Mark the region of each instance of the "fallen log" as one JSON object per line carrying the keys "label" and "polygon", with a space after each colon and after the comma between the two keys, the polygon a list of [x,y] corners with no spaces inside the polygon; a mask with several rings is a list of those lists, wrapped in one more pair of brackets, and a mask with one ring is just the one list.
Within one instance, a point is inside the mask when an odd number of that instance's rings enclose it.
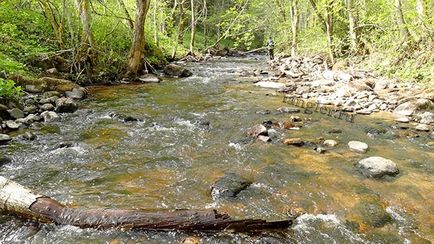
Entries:
{"label": "fallen log", "polygon": [[70,208],[49,197],[38,194],[9,179],[0,176],[0,209],[8,213],[15,214],[21,217],[42,223],[52,223],[60,225],[70,225],[85,228],[105,229],[110,228],[135,229],[138,230],[171,230],[194,231],[221,231],[225,230],[237,232],[258,232],[266,230],[282,229],[290,227],[294,223],[292,219],[270,222],[264,220],[256,219],[233,220],[229,215],[219,213],[215,210],[127,210],[105,209],[88,209]]}

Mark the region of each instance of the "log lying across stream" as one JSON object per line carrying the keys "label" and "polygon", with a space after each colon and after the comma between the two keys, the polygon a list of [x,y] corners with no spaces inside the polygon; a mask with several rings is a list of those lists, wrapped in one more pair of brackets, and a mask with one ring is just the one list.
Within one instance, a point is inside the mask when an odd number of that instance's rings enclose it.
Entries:
{"label": "log lying across stream", "polygon": [[256,219],[234,220],[226,214],[221,214],[214,210],[175,210],[171,211],[165,210],[125,210],[103,209],[86,209],[70,208],[49,197],[38,194],[9,179],[0,176],[0,209],[7,213],[15,214],[23,218],[28,219],[42,223],[52,223],[62,225],[71,225],[83,228],[92,228],[99,229],[116,228],[146,230],[172,230],[195,231],[219,231],[226,230],[238,232],[254,232],[277,229],[282,229],[290,227],[293,221],[292,219],[270,222],[264,220]]}

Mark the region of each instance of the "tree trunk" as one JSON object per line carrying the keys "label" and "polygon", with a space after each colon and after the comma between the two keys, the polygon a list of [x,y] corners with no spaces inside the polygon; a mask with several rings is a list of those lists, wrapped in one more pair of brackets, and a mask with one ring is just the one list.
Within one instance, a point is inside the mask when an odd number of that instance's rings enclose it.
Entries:
{"label": "tree trunk", "polygon": [[404,17],[402,10],[402,5],[401,0],[394,0],[394,5],[396,18],[398,26],[400,33],[401,38],[404,42],[408,41],[410,36],[409,31],[406,25]]}
{"label": "tree trunk", "polygon": [[92,21],[92,17],[90,13],[90,5],[89,0],[76,0],[76,3],[79,10],[81,23],[82,25],[82,35],[81,42],[82,48],[86,48],[85,49],[94,47],[93,46],[93,42]]}
{"label": "tree trunk", "polygon": [[354,4],[353,0],[347,0],[347,8],[349,19],[349,34],[350,40],[351,52],[355,54],[358,52],[358,45],[359,47],[358,40],[358,35],[356,27],[357,25],[357,8]]}
{"label": "tree trunk", "polygon": [[421,23],[423,23],[425,15],[424,10],[424,1],[422,0],[416,0],[416,9],[418,16],[420,24]]}
{"label": "tree trunk", "polygon": [[297,44],[298,24],[299,19],[298,6],[298,0],[291,0],[290,12],[291,18],[291,29],[292,33],[291,46],[291,56],[294,57],[296,56],[297,52]]}
{"label": "tree trunk", "polygon": [[333,25],[333,21],[332,6],[333,0],[326,2],[325,11],[325,18],[326,34],[329,51],[329,56],[332,64],[334,64],[334,53],[333,34],[333,30],[334,26]]}
{"label": "tree trunk", "polygon": [[219,213],[215,210],[176,210],[172,211],[168,210],[129,210],[95,209],[82,209],[70,208],[48,197],[36,193],[22,186],[15,182],[0,176],[0,209],[9,213],[15,214],[26,219],[35,220],[42,223],[53,223],[61,225],[70,225],[85,228],[105,229],[110,228],[132,229],[139,230],[171,230],[194,231],[225,231],[230,230],[240,232],[257,232],[267,230],[289,228],[294,220],[290,219],[281,221],[269,222],[262,220],[249,219],[243,220],[232,220],[229,215]]}
{"label": "tree trunk", "polygon": [[129,55],[128,62],[128,69],[127,76],[133,78],[137,77],[140,70],[143,69],[144,63],[144,54],[145,42],[144,29],[146,17],[150,4],[150,0],[136,0],[137,7],[136,16],[134,26],[133,36],[132,40],[132,44]]}
{"label": "tree trunk", "polygon": [[195,13],[194,0],[192,0],[190,1],[191,5],[191,32],[190,47],[189,54],[193,56],[194,56],[194,50],[195,38],[196,30],[195,32],[196,26]]}
{"label": "tree trunk", "polygon": [[176,56],[177,48],[181,41],[182,44],[182,30],[184,19],[184,9],[183,7],[185,0],[182,0],[179,4],[178,2],[180,12],[179,15],[178,22],[175,39],[175,44],[173,49],[172,52],[171,58],[174,59]]}
{"label": "tree trunk", "polygon": [[159,42],[158,38],[158,34],[159,28],[158,19],[157,15],[158,17],[157,11],[158,13],[158,0],[154,0],[153,13],[154,31],[154,41],[157,47]]}
{"label": "tree trunk", "polygon": [[53,10],[50,2],[45,0],[39,0],[38,2],[46,18],[50,24],[52,28],[53,33],[58,43],[60,48],[64,49],[64,42],[63,37],[64,31],[64,27],[62,23],[60,23]]}

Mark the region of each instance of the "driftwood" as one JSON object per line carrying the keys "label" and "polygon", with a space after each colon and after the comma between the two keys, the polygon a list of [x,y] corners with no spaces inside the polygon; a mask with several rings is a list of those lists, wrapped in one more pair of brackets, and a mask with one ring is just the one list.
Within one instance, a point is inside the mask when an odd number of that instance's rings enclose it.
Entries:
{"label": "driftwood", "polygon": [[234,220],[228,215],[219,213],[215,210],[125,210],[103,209],[86,209],[70,208],[51,198],[35,193],[15,182],[0,176],[0,209],[8,213],[15,214],[24,218],[29,219],[43,223],[52,223],[62,225],[71,225],[83,228],[90,228],[101,229],[114,228],[148,230],[171,230],[194,231],[217,231],[228,230],[238,232],[257,232],[267,230],[289,228],[294,220],[290,219],[281,221],[269,222],[262,220],[251,219],[239,220]]}

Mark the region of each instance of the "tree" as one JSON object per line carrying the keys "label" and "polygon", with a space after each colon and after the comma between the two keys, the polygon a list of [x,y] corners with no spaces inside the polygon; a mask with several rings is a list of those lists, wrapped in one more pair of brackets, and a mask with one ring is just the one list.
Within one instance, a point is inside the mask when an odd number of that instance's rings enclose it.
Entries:
{"label": "tree", "polygon": [[290,12],[291,20],[292,42],[291,40],[291,56],[294,57],[296,56],[297,50],[297,39],[298,31],[299,17],[298,4],[298,0],[291,0]]}
{"label": "tree", "polygon": [[196,28],[195,11],[194,0],[192,0],[190,1],[191,7],[191,32],[190,47],[189,54],[194,56],[194,48],[195,40]]}
{"label": "tree", "polygon": [[77,71],[80,72],[84,69],[89,79],[92,75],[92,71],[94,63],[94,49],[93,51],[94,44],[92,28],[92,17],[90,13],[90,4],[89,0],[76,0],[76,4],[79,11],[80,18],[81,22],[82,30],[81,42],[76,55],[75,62]]}
{"label": "tree", "polygon": [[143,69],[144,63],[144,56],[145,40],[144,29],[146,18],[147,13],[149,9],[150,4],[150,0],[137,0],[136,3],[137,7],[135,20],[133,34],[132,43],[129,55],[128,62],[128,68],[127,75],[130,77],[136,77],[141,69]]}
{"label": "tree", "polygon": [[357,8],[354,4],[353,0],[346,0],[349,24],[349,29],[350,45],[352,53],[357,53],[359,44],[357,26]]}
{"label": "tree", "polygon": [[410,36],[409,31],[406,25],[404,17],[402,10],[402,4],[401,0],[394,0],[394,5],[395,15],[397,23],[400,33],[401,38],[404,42],[408,41]]}

